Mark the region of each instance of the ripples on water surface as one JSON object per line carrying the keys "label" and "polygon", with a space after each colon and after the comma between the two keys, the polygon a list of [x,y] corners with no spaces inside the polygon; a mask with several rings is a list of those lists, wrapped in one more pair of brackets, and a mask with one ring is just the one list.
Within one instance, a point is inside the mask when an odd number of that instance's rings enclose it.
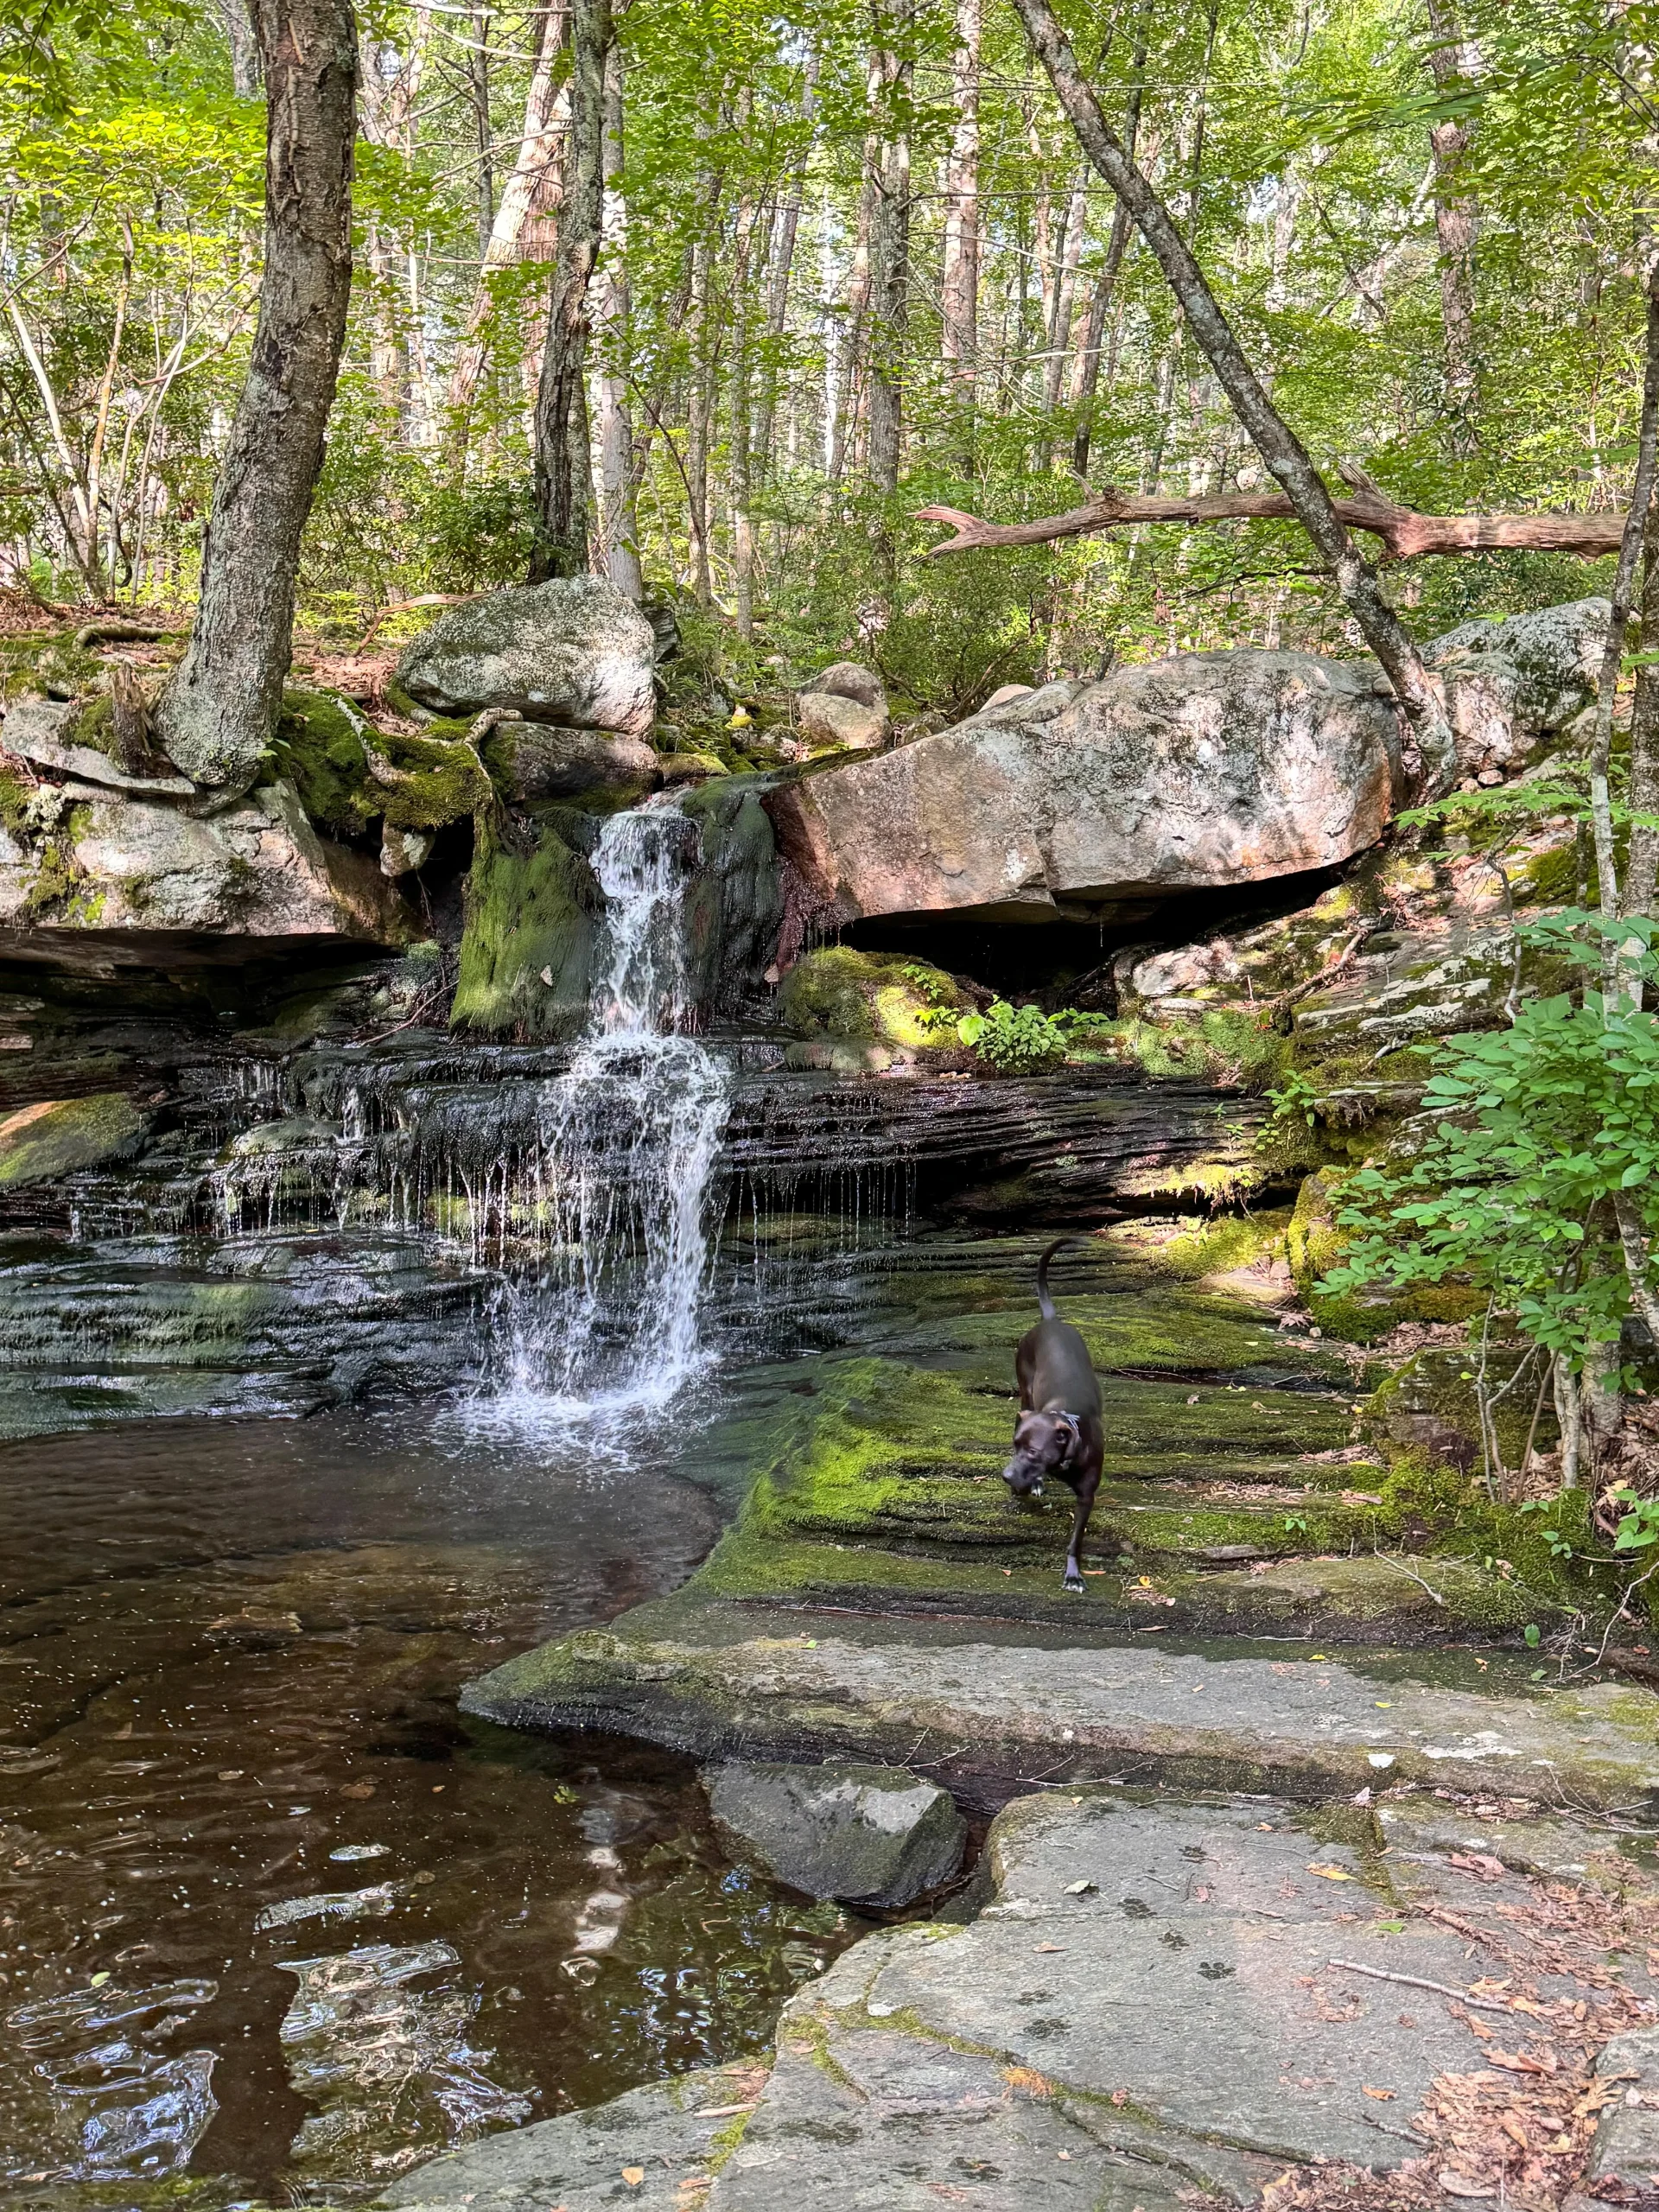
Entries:
{"label": "ripples on water surface", "polygon": [[674,1587],[713,1541],[713,1506],[658,1465],[595,1465],[573,1437],[470,1432],[463,1420],[432,1410],[290,1422],[155,1424],[0,1446],[0,1567],[6,1599],[0,1670],[0,2182],[10,2202],[141,2203],[169,2175],[200,2182],[203,2202],[367,2196],[404,2165],[471,2133],[591,2103],[668,2071],[733,2056],[765,2041],[782,1998],[849,1939],[836,1911],[785,1897],[724,1859],[690,1766],[634,1745],[518,1736],[457,1715],[458,1684],[519,1648]]}

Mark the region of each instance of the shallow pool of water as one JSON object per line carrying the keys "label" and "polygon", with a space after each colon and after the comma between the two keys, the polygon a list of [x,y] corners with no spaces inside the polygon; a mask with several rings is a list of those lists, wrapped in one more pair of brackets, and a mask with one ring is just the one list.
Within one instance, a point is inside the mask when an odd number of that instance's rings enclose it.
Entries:
{"label": "shallow pool of water", "polygon": [[457,1686],[518,1648],[614,1613],[681,1582],[716,1533],[709,1496],[672,1474],[672,1446],[598,1464],[580,1443],[428,1409],[293,1421],[160,1423],[0,1446],[0,2184],[13,2202],[75,2195],[137,2204],[168,2177],[199,2183],[206,2202],[369,2196],[405,2165],[469,2134],[594,2102],[672,2070],[733,2057],[765,2043],[782,1999],[855,1932],[836,1912],[779,1891],[726,1859],[689,1764],[632,1745],[512,1735],[457,1714]]}

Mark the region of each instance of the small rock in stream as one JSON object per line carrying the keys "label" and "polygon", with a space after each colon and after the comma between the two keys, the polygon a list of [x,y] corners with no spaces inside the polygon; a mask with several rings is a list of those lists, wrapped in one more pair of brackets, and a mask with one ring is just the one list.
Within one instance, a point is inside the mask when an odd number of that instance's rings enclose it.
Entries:
{"label": "small rock in stream", "polygon": [[887,1910],[901,1907],[953,1877],[961,1864],[967,1827],[949,1794],[899,1767],[832,1761],[818,1766],[733,1762],[706,1770],[702,1777],[716,1824],[736,1846],[759,1857],[777,1878],[814,1897]]}

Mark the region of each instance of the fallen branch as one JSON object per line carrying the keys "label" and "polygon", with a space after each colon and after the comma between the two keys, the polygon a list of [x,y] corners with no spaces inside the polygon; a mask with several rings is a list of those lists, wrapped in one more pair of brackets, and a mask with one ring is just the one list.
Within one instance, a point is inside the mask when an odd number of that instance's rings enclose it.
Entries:
{"label": "fallen branch", "polygon": [[1427,1978],[1399,1974],[1346,1960],[1332,1959],[1326,1961],[1328,1966],[1387,1982],[1427,1990],[1472,2008],[1509,2013],[1512,2009],[1507,2002],[1475,1996],[1467,1992]]}
{"label": "fallen branch", "polygon": [[426,607],[443,607],[467,603],[469,600],[483,595],[479,594],[427,594],[384,606],[376,613],[361,638],[350,651],[363,652],[372,642],[381,626],[391,614]]}
{"label": "fallen branch", "polygon": [[149,624],[121,620],[92,621],[75,631],[73,641],[75,648],[84,651],[102,643],[154,642],[186,634],[182,627],[167,627]]}
{"label": "fallen branch", "polygon": [[[1437,516],[1398,505],[1371,487],[1333,499],[1334,511],[1343,524],[1381,537],[1392,557],[1404,562],[1431,554],[1458,555],[1497,550],[1554,550],[1594,558],[1618,552],[1624,524],[1622,512]],[[1108,486],[1090,503],[1061,514],[1015,524],[988,523],[963,512],[937,505],[918,511],[917,519],[947,524],[955,534],[929,550],[931,556],[967,551],[1033,545],[1139,524],[1173,522],[1201,524],[1246,520],[1295,520],[1291,501],[1281,493],[1243,493],[1200,497],[1129,495]]]}
{"label": "fallen branch", "polygon": [[1339,953],[1313,976],[1279,994],[1268,1001],[1264,1010],[1271,1020],[1317,992],[1352,963],[1361,945],[1368,937],[1375,933],[1375,925],[1369,922],[1353,934]]}

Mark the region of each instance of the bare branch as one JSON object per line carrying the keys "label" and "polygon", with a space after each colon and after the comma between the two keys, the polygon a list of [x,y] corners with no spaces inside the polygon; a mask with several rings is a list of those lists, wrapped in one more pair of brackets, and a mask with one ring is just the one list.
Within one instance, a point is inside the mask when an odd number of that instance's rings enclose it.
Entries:
{"label": "bare branch", "polygon": [[[1367,491],[1333,499],[1335,513],[1344,524],[1380,537],[1393,558],[1405,562],[1431,554],[1459,555],[1497,550],[1554,550],[1598,558],[1618,550],[1625,521],[1620,512],[1436,516],[1395,505],[1380,493]],[[930,550],[931,556],[1038,544],[1146,523],[1217,524],[1234,521],[1296,519],[1290,500],[1281,493],[1239,493],[1200,497],[1130,495],[1107,486],[1090,502],[1066,512],[1015,524],[989,524],[959,510],[937,505],[918,510],[917,519],[948,524],[954,535]]]}

